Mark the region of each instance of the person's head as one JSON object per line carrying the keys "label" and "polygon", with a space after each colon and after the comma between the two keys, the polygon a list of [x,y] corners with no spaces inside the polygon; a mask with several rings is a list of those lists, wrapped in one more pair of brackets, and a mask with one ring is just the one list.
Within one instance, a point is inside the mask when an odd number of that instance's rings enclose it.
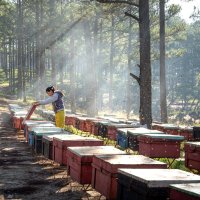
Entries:
{"label": "person's head", "polygon": [[46,93],[50,96],[52,96],[53,95],[55,90],[54,86],[50,86],[46,88]]}

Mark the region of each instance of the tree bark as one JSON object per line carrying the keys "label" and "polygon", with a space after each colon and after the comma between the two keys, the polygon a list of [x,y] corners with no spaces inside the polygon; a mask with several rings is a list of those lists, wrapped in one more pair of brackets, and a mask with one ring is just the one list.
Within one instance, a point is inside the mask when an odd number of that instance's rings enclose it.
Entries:
{"label": "tree bark", "polygon": [[96,112],[96,81],[95,72],[96,66],[93,65],[93,55],[92,40],[91,36],[89,20],[85,20],[84,26],[85,42],[86,48],[87,66],[88,64],[87,68],[86,87],[86,93],[87,113],[88,116],[94,117]]}
{"label": "tree bark", "polygon": [[114,17],[112,14],[112,20],[111,27],[112,31],[111,32],[111,37],[110,52],[110,65],[109,67],[110,71],[109,69],[110,73],[110,77],[109,92],[109,107],[112,111],[113,109],[113,77],[114,65],[113,61],[114,63]]}
{"label": "tree bark", "polygon": [[[75,90],[76,92],[75,87],[75,73],[74,56],[75,51],[74,42],[74,38],[73,33],[70,38],[70,67],[69,65],[70,69],[70,102],[71,112],[74,113],[76,112],[76,103]],[[71,21],[73,21],[74,17],[73,19],[73,15],[71,12],[71,17],[70,15]]]}
{"label": "tree bark", "polygon": [[140,23],[139,21],[140,42],[140,122],[143,126],[145,123],[149,129],[151,127],[152,119],[152,107],[151,109],[152,101],[151,76],[151,71],[150,50],[150,29],[149,8],[149,0],[140,0],[139,3],[139,15]]}
{"label": "tree bark", "polygon": [[[34,61],[35,67],[35,87],[38,89],[33,91],[35,92],[34,96],[36,97],[40,97],[40,93],[39,86],[39,80],[40,76],[39,78],[40,72],[40,52],[41,54],[40,49],[40,31],[37,31],[36,33],[35,50],[35,63]],[[39,8],[39,0],[36,0],[35,15],[36,13],[36,29],[39,30],[40,25]],[[38,90],[39,91],[39,95],[38,92]]]}
{"label": "tree bark", "polygon": [[160,104],[161,118],[161,122],[167,123],[167,110],[166,93],[166,83],[165,66],[165,0],[161,0],[159,1],[160,11]]}
{"label": "tree bark", "polygon": [[131,90],[130,92],[130,87],[131,83],[129,74],[131,70],[131,61],[132,45],[132,28],[131,30],[132,24],[132,20],[130,17],[129,22],[129,28],[128,43],[128,67],[127,80],[127,84],[126,88],[127,92],[126,91],[127,95],[126,108],[127,119],[129,119],[130,112],[131,108],[131,99],[130,94]]}
{"label": "tree bark", "polygon": [[[51,74],[51,78],[52,80],[51,79],[52,85],[54,85],[55,87],[56,83],[56,68],[55,53],[55,45],[52,45],[51,48],[51,68],[52,66]],[[50,18],[53,22],[53,18],[55,13],[55,0],[49,0],[50,12]]]}
{"label": "tree bark", "polygon": [[17,78],[18,76],[17,92],[17,96],[18,98],[22,98],[22,47],[23,31],[22,32],[23,24],[23,20],[22,5],[22,1],[20,0],[18,0],[17,3],[18,18],[18,22],[17,26],[18,30],[17,31],[18,51],[18,61],[17,65],[18,67],[18,71]]}

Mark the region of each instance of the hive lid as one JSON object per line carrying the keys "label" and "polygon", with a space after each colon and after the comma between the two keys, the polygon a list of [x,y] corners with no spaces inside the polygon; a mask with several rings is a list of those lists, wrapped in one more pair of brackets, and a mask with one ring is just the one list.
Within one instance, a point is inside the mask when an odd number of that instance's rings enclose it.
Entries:
{"label": "hive lid", "polygon": [[174,184],[170,185],[170,187],[176,190],[180,191],[184,193],[191,194],[193,196],[200,197],[200,183],[189,183],[187,184]]}
{"label": "hive lid", "polygon": [[164,128],[171,129],[179,129],[179,126],[178,126],[174,124],[162,124],[158,125]]}
{"label": "hive lid", "polygon": [[194,146],[198,146],[199,147],[200,146],[200,142],[186,142],[185,144]]}
{"label": "hive lid", "polygon": [[193,127],[183,126],[179,126],[179,129],[182,130],[193,131]]}
{"label": "hive lid", "polygon": [[175,135],[165,134],[144,134],[143,136],[151,138],[160,139],[175,140],[184,140],[184,136]]}
{"label": "hive lid", "polygon": [[151,134],[164,134],[166,133],[156,130],[152,130],[144,128],[136,128],[134,129],[128,130],[128,133],[132,135],[136,135]]}
{"label": "hive lid", "polygon": [[32,133],[37,136],[49,135],[63,133],[61,132],[54,131],[48,132],[41,132],[40,131]]}
{"label": "hive lid", "polygon": [[23,123],[28,126],[31,125],[44,124],[53,124],[53,122],[48,121],[44,121],[40,120],[42,121],[32,120],[27,120]]}
{"label": "hive lid", "polygon": [[65,141],[69,141],[67,140],[72,141],[102,141],[102,140],[90,137],[84,137],[72,134],[70,135],[71,134],[64,136],[56,136],[55,138],[56,140]]}
{"label": "hive lid", "polygon": [[53,138],[56,137],[62,136],[60,137],[64,136],[68,136],[69,132],[66,131],[66,133],[63,133],[51,134],[44,135],[43,138],[50,141],[53,141]]}
{"label": "hive lid", "polygon": [[33,124],[28,126],[28,130],[31,131],[35,130],[33,129],[37,127],[37,128],[42,127],[55,127],[55,125],[50,123],[45,123],[47,124]]}
{"label": "hive lid", "polygon": [[42,132],[42,131],[46,132],[50,132],[54,131],[55,133],[55,131],[60,132],[65,131],[61,128],[53,126],[53,127],[38,126],[34,126],[36,127],[32,128],[32,131],[37,132]]}
{"label": "hive lid", "polygon": [[165,163],[158,161],[155,160],[145,156],[141,155],[98,155],[95,157],[99,158],[104,161],[113,165],[127,164],[131,164],[135,165],[134,164],[138,165],[145,164],[165,164]]}
{"label": "hive lid", "polygon": [[56,133],[62,133],[65,131],[63,129],[56,127],[36,127],[32,129],[33,133],[37,135],[49,134],[48,133],[50,134],[53,133],[55,134]]}
{"label": "hive lid", "polygon": [[125,134],[127,134],[128,129],[129,130],[136,129],[134,128],[117,128],[117,132],[121,132]]}
{"label": "hive lid", "polygon": [[81,147],[68,147],[68,150],[73,151],[73,153],[74,153],[79,156],[90,156],[95,155],[110,154],[108,155],[113,154],[125,154],[125,152],[116,148],[112,146],[85,146]]}
{"label": "hive lid", "polygon": [[84,137],[80,136],[71,134],[72,135],[68,134],[70,135],[57,135],[54,137],[52,137],[56,140],[62,141],[73,140],[81,139]]}
{"label": "hive lid", "polygon": [[111,126],[113,126],[117,128],[134,128],[134,125],[122,123],[117,123],[119,124],[115,123],[112,123]]}
{"label": "hive lid", "polygon": [[191,183],[200,183],[200,176],[196,175],[192,173],[186,172],[182,170],[176,169],[119,169],[118,172],[127,176],[137,181],[143,182],[144,183],[150,188],[169,187],[170,184]]}

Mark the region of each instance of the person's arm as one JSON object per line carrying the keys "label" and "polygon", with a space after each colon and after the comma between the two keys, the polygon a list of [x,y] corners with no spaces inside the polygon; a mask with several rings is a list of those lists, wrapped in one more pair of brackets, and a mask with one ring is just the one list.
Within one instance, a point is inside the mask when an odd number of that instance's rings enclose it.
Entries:
{"label": "person's arm", "polygon": [[53,95],[46,99],[38,101],[38,105],[44,105],[49,104],[56,101],[58,99],[58,95],[59,94],[55,93]]}

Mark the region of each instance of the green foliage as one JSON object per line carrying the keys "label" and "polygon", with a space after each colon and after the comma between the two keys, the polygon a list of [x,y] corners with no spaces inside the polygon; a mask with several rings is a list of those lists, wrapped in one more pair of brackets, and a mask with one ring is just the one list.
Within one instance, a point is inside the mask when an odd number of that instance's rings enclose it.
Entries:
{"label": "green foliage", "polygon": [[176,4],[173,4],[169,6],[167,10],[167,14],[166,18],[168,19],[172,17],[173,16],[174,16],[180,12],[181,10],[181,6]]}
{"label": "green foliage", "polygon": [[[109,104],[101,100],[104,95],[109,102],[109,92],[112,91],[113,109],[123,111],[127,110],[128,95],[130,92],[131,106],[131,111],[138,113],[139,107],[139,88],[137,82],[129,76],[130,71],[139,75],[139,70],[138,66],[140,57],[139,50],[139,26],[138,22],[131,18],[123,14],[128,11],[129,13],[138,17],[138,9],[125,4],[101,4],[95,1],[88,2],[72,1],[38,1],[22,0],[23,23],[19,25],[18,5],[16,1],[1,1],[0,20],[0,52],[9,52],[8,36],[12,39],[13,48],[7,58],[10,63],[2,65],[5,71],[9,72],[9,67],[12,63],[9,59],[9,55],[14,55],[15,59],[13,65],[15,74],[14,77],[13,93],[19,90],[18,85],[18,81],[25,80],[27,97],[34,98],[37,94],[42,93],[47,85],[54,83],[52,79],[52,66],[54,65],[57,70],[53,74],[56,78],[57,87],[62,89],[66,95],[68,105],[71,97],[72,69],[75,69],[74,76],[75,104],[80,105],[87,102],[87,92],[88,87],[87,82],[93,65],[94,71],[95,83],[89,85],[95,85],[96,92],[97,104],[99,109],[108,108]],[[198,102],[199,72],[198,68],[199,64],[198,58],[199,52],[199,25],[198,18],[194,25],[188,25],[176,15],[180,12],[180,6],[174,4],[169,6],[166,3],[166,67],[168,91],[168,102],[184,100],[186,103],[192,99]],[[159,45],[159,0],[150,0],[150,7],[151,37],[152,78],[152,86],[155,99],[153,96],[153,109],[159,114],[158,104],[159,100],[159,66],[158,62],[160,54]],[[17,59],[17,48],[19,33],[19,26],[22,30],[22,42],[26,51],[27,49],[26,59],[32,58],[32,60],[26,60],[24,66],[18,66]],[[45,65],[44,74],[40,73],[43,65],[39,62],[37,67],[36,54],[37,47],[39,50],[39,54],[43,60]],[[23,78],[19,77],[18,68],[24,72]],[[184,81],[186,74],[190,76],[189,81]],[[40,86],[36,85],[39,76]],[[86,24],[88,28],[88,32],[85,31]],[[10,86],[11,82],[6,82]],[[38,92],[35,94],[36,87]],[[52,48],[55,48],[52,54]],[[54,58],[54,64],[51,63]]]}

